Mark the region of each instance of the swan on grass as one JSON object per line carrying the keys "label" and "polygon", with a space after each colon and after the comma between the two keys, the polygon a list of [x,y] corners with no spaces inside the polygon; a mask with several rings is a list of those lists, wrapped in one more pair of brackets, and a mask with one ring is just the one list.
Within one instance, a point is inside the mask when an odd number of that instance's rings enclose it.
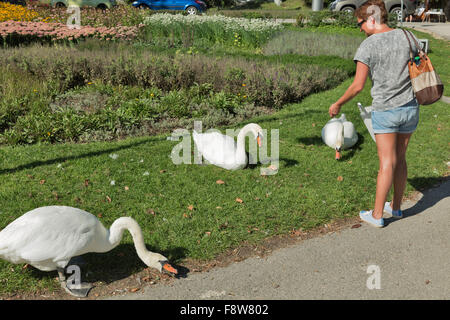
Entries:
{"label": "swan on grass", "polygon": [[342,114],[340,118],[334,118],[328,121],[322,130],[322,139],[325,144],[332,148],[336,150],[335,159],[338,160],[341,158],[341,150],[350,148],[355,145],[358,140],[358,136],[353,123],[347,120],[345,114]]}
{"label": "swan on grass", "polygon": [[9,224],[0,233],[0,258],[15,264],[26,263],[42,271],[58,271],[61,286],[69,293],[78,297],[85,297],[93,286],[88,283],[83,283],[72,286],[66,281],[64,270],[72,258],[91,252],[100,253],[110,251],[120,243],[125,229],[131,233],[138,256],[147,266],[155,268],[161,272],[164,268],[168,272],[176,274],[177,272],[168,262],[167,258],[160,254],[151,252],[146,249],[141,228],[135,220],[129,217],[121,217],[114,221],[108,231],[95,216],[81,209],[65,206],[46,206],[29,211]]}
{"label": "swan on grass", "polygon": [[237,142],[230,136],[221,134],[217,132],[198,133],[194,130],[192,135],[198,151],[209,163],[228,170],[234,170],[243,169],[248,164],[248,159],[245,148],[245,136],[249,133],[253,134],[260,148],[262,144],[263,134],[262,128],[258,124],[250,123],[243,127],[240,131],[237,137]]}

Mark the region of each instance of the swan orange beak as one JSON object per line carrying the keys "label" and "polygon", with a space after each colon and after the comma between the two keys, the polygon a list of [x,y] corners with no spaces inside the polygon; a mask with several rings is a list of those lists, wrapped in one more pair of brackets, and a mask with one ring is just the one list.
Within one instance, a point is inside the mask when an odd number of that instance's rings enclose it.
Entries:
{"label": "swan orange beak", "polygon": [[163,269],[170,273],[174,274],[178,274],[178,271],[169,264],[170,263],[165,262],[163,265]]}
{"label": "swan orange beak", "polygon": [[260,137],[258,134],[257,138],[257,142],[259,147],[263,146],[262,145],[262,142]]}
{"label": "swan orange beak", "polygon": [[341,156],[340,151],[336,150],[335,158],[336,160],[340,160]]}

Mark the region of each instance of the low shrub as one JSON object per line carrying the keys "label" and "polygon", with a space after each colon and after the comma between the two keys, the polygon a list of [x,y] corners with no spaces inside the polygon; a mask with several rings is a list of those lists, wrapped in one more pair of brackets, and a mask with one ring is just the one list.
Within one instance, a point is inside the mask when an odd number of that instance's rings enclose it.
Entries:
{"label": "low shrub", "polygon": [[[17,68],[48,82],[61,93],[76,87],[85,85],[93,81],[114,85],[149,87],[156,87],[164,91],[176,90],[189,88],[195,84],[212,83],[215,92],[224,91],[228,93],[246,95],[258,105],[274,109],[280,108],[283,104],[299,100],[311,93],[334,86],[348,76],[340,70],[316,65],[292,64],[288,66],[280,63],[260,61],[237,57],[228,57],[220,58],[194,54],[190,55],[182,54],[171,56],[154,54],[146,51],[133,50],[125,46],[117,45],[108,50],[90,51],[81,51],[74,48],[63,47],[58,49],[37,46],[23,50],[16,49],[0,52],[0,64]],[[235,76],[238,69],[239,78]]]}
{"label": "low shrub", "polygon": [[263,53],[267,55],[273,55],[296,54],[310,56],[317,56],[324,55],[341,57],[347,59],[352,59],[363,38],[350,35],[340,34],[327,34],[325,33],[319,34],[307,31],[303,31],[289,30],[272,39],[263,46]]}

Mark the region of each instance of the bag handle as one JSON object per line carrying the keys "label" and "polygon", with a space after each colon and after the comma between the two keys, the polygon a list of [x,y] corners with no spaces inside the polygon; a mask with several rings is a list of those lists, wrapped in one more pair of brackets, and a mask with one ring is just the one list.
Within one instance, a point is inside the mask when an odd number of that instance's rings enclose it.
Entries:
{"label": "bag handle", "polygon": [[409,40],[408,33],[409,33],[411,38],[412,38],[419,53],[419,56],[424,59],[427,60],[427,56],[426,55],[421,48],[421,47],[417,41],[409,30],[401,29],[404,32],[409,44],[410,50],[410,55],[411,63],[413,60],[413,53],[410,38]]}

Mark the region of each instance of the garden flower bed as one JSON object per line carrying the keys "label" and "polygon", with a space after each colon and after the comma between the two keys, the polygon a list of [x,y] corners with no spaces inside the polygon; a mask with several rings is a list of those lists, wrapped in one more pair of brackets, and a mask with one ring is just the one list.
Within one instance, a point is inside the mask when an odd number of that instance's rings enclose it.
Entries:
{"label": "garden flower bed", "polygon": [[81,26],[78,28],[69,28],[66,24],[58,23],[32,22],[12,21],[0,22],[0,34],[2,43],[12,45],[42,39],[42,40],[55,41],[61,40],[76,41],[88,38],[96,38],[104,40],[131,40],[137,36],[139,30],[139,26],[135,27],[129,27],[125,26],[106,28],[108,27],[99,27]]}

